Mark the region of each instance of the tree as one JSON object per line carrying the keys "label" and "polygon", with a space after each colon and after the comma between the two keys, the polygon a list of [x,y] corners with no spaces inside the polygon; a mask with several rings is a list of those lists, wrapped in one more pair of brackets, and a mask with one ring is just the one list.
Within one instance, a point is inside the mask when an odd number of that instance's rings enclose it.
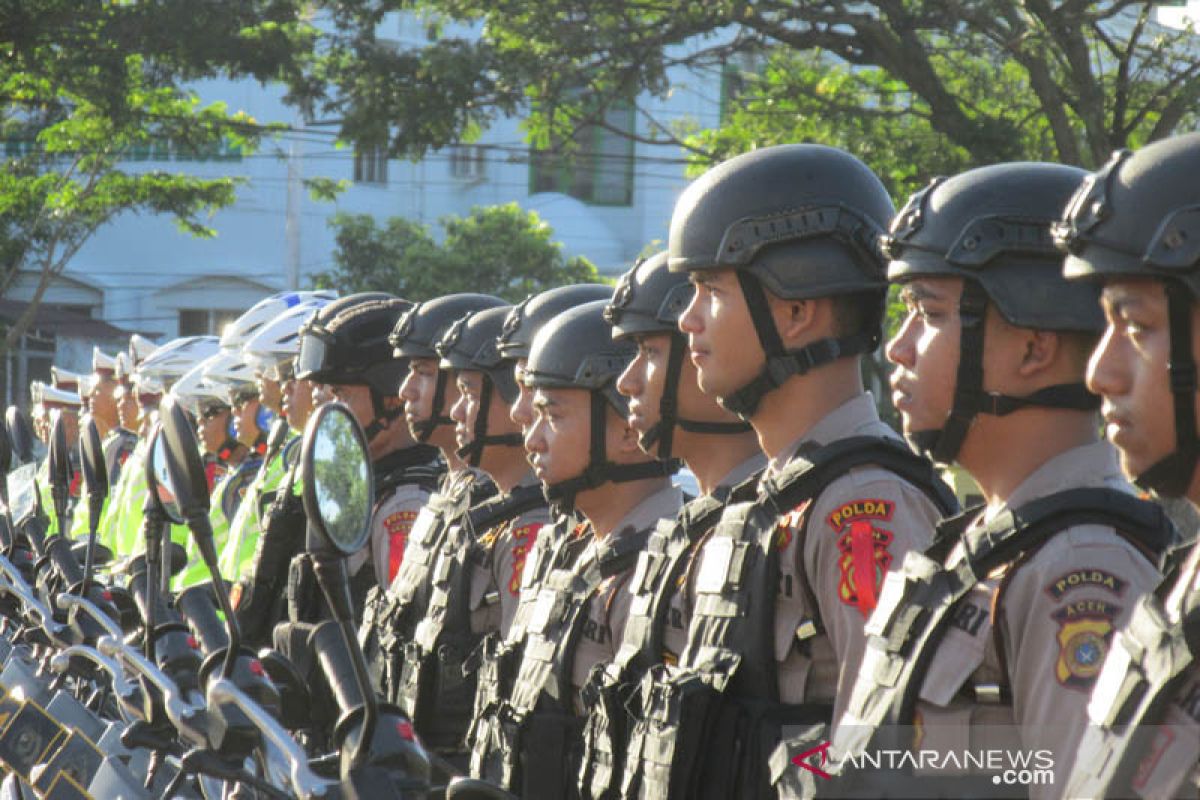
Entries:
{"label": "tree", "polygon": [[32,302],[4,335],[4,347],[12,347],[27,329],[46,290],[95,231],[121,213],[170,214],[189,234],[211,236],[204,217],[234,201],[237,180],[227,177],[203,178],[140,167],[132,156],[156,146],[203,157],[225,148],[249,150],[271,129],[218,103],[201,106],[194,93],[182,88],[186,82],[221,75],[304,83],[302,66],[315,39],[314,29],[302,20],[299,1],[263,0],[235,3],[164,0],[153,3],[81,3],[62,0],[0,0],[0,121],[6,152],[0,175],[0,297],[7,292],[22,271],[38,276]]}
{"label": "tree", "polygon": [[533,212],[523,211],[516,203],[487,207],[474,207],[466,218],[448,214],[439,221],[445,232],[444,242],[438,244],[427,226],[394,216],[381,226],[368,214],[338,214],[329,222],[335,230],[334,270],[316,276],[317,285],[334,288],[344,293],[367,291],[387,291],[414,301],[425,301],[448,293],[467,292],[491,293],[516,303],[528,295],[554,286],[601,280],[594,266],[582,257],[564,258],[559,244],[552,241],[553,233]]}
{"label": "tree", "polygon": [[[325,0],[336,12],[341,31],[330,37],[314,72],[331,92],[296,92],[297,100],[343,117],[346,138],[390,141],[392,153],[413,156],[476,133],[498,116],[528,109],[530,135],[538,146],[567,141],[583,124],[601,124],[613,104],[669,94],[679,67],[694,72],[725,70],[740,57],[767,59],[767,70],[749,84],[746,102],[719,132],[707,135],[656,119],[640,104],[644,140],[681,146],[704,165],[734,150],[788,137],[832,136],[850,144],[884,144],[861,154],[896,185],[912,185],[906,171],[946,171],[933,161],[954,168],[1006,160],[1040,158],[1095,167],[1115,149],[1163,137],[1193,121],[1200,92],[1200,64],[1192,32],[1167,29],[1154,23],[1155,4],[1128,0],[874,0],[765,0],[716,0],[682,4],[645,0],[510,0],[408,0],[390,5],[359,0]],[[409,48],[384,45],[374,33],[387,10],[412,9],[429,16],[430,44]],[[445,21],[471,22],[479,40],[441,35]],[[807,115],[834,112],[828,123]],[[858,130],[840,134],[833,121]]]}

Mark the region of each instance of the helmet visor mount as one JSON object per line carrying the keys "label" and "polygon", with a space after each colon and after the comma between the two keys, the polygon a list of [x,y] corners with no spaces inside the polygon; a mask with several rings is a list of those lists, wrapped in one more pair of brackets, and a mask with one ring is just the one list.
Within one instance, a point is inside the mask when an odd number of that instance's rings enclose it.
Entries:
{"label": "helmet visor mount", "polygon": [[[813,205],[758,217],[748,217],[732,223],[725,231],[718,250],[705,265],[671,262],[672,269],[718,269],[733,268],[746,302],[756,333],[765,355],[765,362],[758,376],[720,401],[721,405],[747,422],[753,417],[765,395],[783,385],[788,379],[841,359],[874,351],[881,340],[881,330],[867,330],[841,337],[827,337],[795,350],[786,350],[771,316],[763,275],[755,269],[755,261],[762,251],[777,245],[814,241],[834,242],[852,254],[853,260],[870,274],[869,280],[860,281],[855,290],[866,290],[878,274],[878,287],[881,292],[886,288],[879,245],[882,229],[868,215],[841,203]],[[837,290],[822,291],[814,288],[811,297],[832,296]]]}
{"label": "helmet visor mount", "polygon": [[329,346],[321,331],[314,329],[306,330],[301,338],[300,351],[296,358],[296,374],[318,381],[320,374],[326,367],[325,361]]}

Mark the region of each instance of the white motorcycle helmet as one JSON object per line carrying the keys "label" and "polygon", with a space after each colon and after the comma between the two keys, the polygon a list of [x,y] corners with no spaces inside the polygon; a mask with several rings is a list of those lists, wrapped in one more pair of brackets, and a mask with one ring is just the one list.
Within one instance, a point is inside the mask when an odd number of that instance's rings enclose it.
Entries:
{"label": "white motorcycle helmet", "polygon": [[158,348],[141,363],[135,371],[136,381],[144,391],[148,391],[155,385],[161,391],[168,389],[188,371],[205,359],[216,353],[220,347],[216,336],[192,336],[174,339]]}
{"label": "white motorcycle helmet", "polygon": [[242,351],[246,361],[256,373],[260,373],[272,380],[280,382],[290,377],[292,361],[299,351],[301,326],[310,319],[315,312],[333,300],[323,296],[308,300],[281,313],[264,326],[244,343]]}
{"label": "white motorcycle helmet", "polygon": [[284,312],[312,299],[320,298],[328,301],[336,298],[337,294],[331,290],[318,290],[314,291],[303,291],[281,292],[261,300],[231,323],[226,326],[221,335],[220,344],[223,351],[236,351],[265,325]]}

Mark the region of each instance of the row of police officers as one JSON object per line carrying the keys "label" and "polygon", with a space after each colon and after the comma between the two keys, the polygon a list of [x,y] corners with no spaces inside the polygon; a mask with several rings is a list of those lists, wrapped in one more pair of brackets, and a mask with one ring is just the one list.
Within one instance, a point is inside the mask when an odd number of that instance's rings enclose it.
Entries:
{"label": "row of police officers", "polygon": [[[1194,796],[1200,783],[1200,677],[1191,661],[1200,644],[1200,553],[1147,493],[1200,502],[1196,356],[1200,332],[1200,133],[1117,154],[1097,173],[1046,163],[1001,163],[934,180],[896,212],[880,180],[852,154],[812,143],[769,147],[727,160],[691,183],[675,205],[667,251],[640,261],[617,284],[551,288],[514,306],[488,294],[455,294],[416,304],[387,294],[282,293],[257,304],[220,337],[183,337],[156,349],[140,339],[116,360],[99,352],[81,393],[110,444],[114,489],[100,534],[118,561],[138,553],[145,434],[158,396],[170,390],[192,411],[212,471],[214,532],[247,638],[288,653],[316,691],[324,681],[307,640],[327,612],[307,556],[295,442],[314,403],[343,402],[365,430],[376,488],[370,544],[349,562],[360,635],[379,694],[411,715],[417,732],[461,796],[660,798],[803,796]],[[889,286],[899,292],[906,314],[885,350],[904,439],[880,419],[861,366],[880,347]],[[983,503],[963,512],[937,470],[954,463],[974,479]],[[66,387],[40,387],[36,401],[65,410],[81,401]],[[207,579],[186,547],[178,587]],[[682,466],[696,480],[694,497],[671,482]]]}

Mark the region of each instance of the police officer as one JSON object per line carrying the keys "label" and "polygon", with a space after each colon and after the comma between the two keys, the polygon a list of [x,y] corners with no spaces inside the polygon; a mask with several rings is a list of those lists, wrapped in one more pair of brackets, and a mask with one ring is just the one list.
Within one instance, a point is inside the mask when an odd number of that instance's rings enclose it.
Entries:
{"label": "police officer", "polygon": [[114,376],[116,368],[116,358],[94,346],[92,357],[92,369],[88,383],[88,391],[89,409],[95,421],[102,440],[108,436],[111,431],[117,428],[119,422],[114,394],[117,387],[117,382]]}
{"label": "police officer", "polygon": [[[1066,253],[1065,274],[1070,279],[1102,284],[1101,304],[1108,324],[1088,367],[1087,385],[1103,398],[1102,412],[1108,437],[1119,449],[1122,468],[1140,486],[1164,498],[1185,497],[1193,506],[1200,505],[1200,488],[1196,366],[1200,325],[1200,230],[1197,226],[1200,188],[1193,179],[1200,167],[1200,134],[1189,134],[1153,143],[1136,152],[1122,151],[1090,178],[1070,202],[1057,233]],[[1195,665],[1200,602],[1196,577],[1200,561],[1200,547],[1192,546],[1160,587],[1139,600],[1128,623],[1115,635],[1088,708],[1092,725],[1080,747],[1066,791],[1069,796],[1154,797],[1195,796],[1200,783],[1200,674]]]}
{"label": "police officer", "polygon": [[[986,731],[1002,742],[998,726],[1008,726],[1012,749],[1051,755],[1054,784],[1017,788],[1040,795],[1060,793],[1075,745],[1086,724],[1085,707],[1113,630],[1129,616],[1132,599],[1158,583],[1157,558],[1173,534],[1159,508],[1138,498],[1120,473],[1112,445],[1096,440],[1098,399],[1083,386],[1086,360],[1102,324],[1094,287],[1066,284],[1050,227],[1085,175],[1075,168],[1036,162],[987,166],[933,184],[912,198],[895,220],[887,244],[890,279],[902,284],[908,316],[886,353],[897,368],[892,377],[895,401],[910,440],[943,464],[956,460],[975,478],[987,504],[944,523],[936,544],[923,555],[910,554],[870,621],[868,651],[834,747],[851,751],[869,742],[872,726],[921,724],[922,749],[959,750]],[[995,794],[991,773],[959,778],[964,786]],[[918,777],[917,787],[937,786],[937,773]]]}
{"label": "police officer", "polygon": [[[273,500],[261,515],[261,526],[250,562],[237,568],[238,582],[231,595],[244,636],[253,644],[270,643],[276,624],[290,617],[298,621],[314,622],[320,610],[314,578],[308,564],[297,564],[296,586],[287,586],[289,563],[303,549],[306,527],[298,460],[288,466]],[[391,302],[397,298],[382,292],[357,293],[319,306],[299,329],[295,344],[293,373],[301,371],[300,356],[305,356],[304,378],[291,387],[303,386],[308,392],[302,406],[311,406],[314,394],[324,391],[323,377],[327,366],[345,363],[345,373],[360,381],[372,373],[373,362],[367,359],[368,354],[378,362],[379,386],[384,384],[383,378],[397,369],[390,356],[379,348],[370,326],[352,326],[331,335],[328,330],[338,316],[366,304]],[[387,425],[377,420],[368,431],[375,449],[385,448],[398,433],[392,422],[396,410],[381,396],[369,393],[376,414],[385,414]],[[427,453],[419,452],[413,458],[417,481],[421,481],[421,461]],[[385,323],[390,312],[385,306],[374,312],[380,325]],[[359,341],[373,346],[359,353],[355,346]],[[308,350],[304,350],[307,335]]]}
{"label": "police officer", "polygon": [[390,558],[396,569],[386,592],[376,593],[368,607],[368,624],[363,626],[366,639],[373,629],[378,637],[380,677],[385,695],[399,703],[406,682],[401,673],[406,657],[404,648],[412,648],[412,658],[418,658],[419,647],[412,642],[418,624],[424,617],[432,589],[433,568],[437,561],[439,550],[452,528],[462,523],[471,507],[491,497],[497,490],[487,475],[459,459],[453,421],[446,415],[458,398],[458,386],[450,380],[450,370],[440,368],[436,345],[451,327],[467,313],[507,305],[500,298],[480,294],[465,293],[449,295],[416,305],[398,321],[390,340],[397,354],[408,359],[408,370],[398,390],[409,429],[414,437],[439,448],[448,468],[436,492],[412,522],[411,533],[393,537]]}
{"label": "police officer", "polygon": [[[296,399],[294,371],[295,356],[299,351],[299,329],[318,310],[330,302],[326,297],[315,297],[284,309],[278,316],[259,327],[243,346],[242,353],[247,363],[253,367],[261,401],[276,416],[269,434],[263,463],[246,493],[250,500],[241,503],[231,524],[226,546],[221,554],[220,568],[223,578],[234,582],[233,596],[235,609],[240,602],[240,595],[244,588],[241,579],[247,575],[264,523],[264,511],[274,500],[289,468],[296,463],[307,414],[288,414],[284,402],[284,385],[291,381],[289,393],[293,405]],[[311,408],[311,386],[305,392],[304,408]]]}
{"label": "police officer", "polygon": [[616,340],[629,340],[637,346],[637,355],[617,380],[617,390],[629,400],[629,423],[638,433],[641,450],[666,462],[679,456],[697,478],[702,494],[684,505],[674,519],[661,521],[642,552],[629,589],[633,596],[630,615],[614,662],[596,666],[582,695],[588,708],[580,783],[581,796],[598,798],[615,796],[636,793],[642,734],[637,728],[636,689],[645,673],[659,663],[675,664],[683,649],[691,610],[678,586],[702,537],[714,526],[726,502],[753,499],[756,475],[766,464],[751,427],[699,390],[695,366],[687,357],[687,340],[678,329],[678,319],[695,291],[684,273],[669,272],[665,251],[641,262],[623,276],[605,314]]}
{"label": "police officer", "polygon": [[[222,350],[207,359],[176,383],[172,391],[198,419],[198,430],[203,451],[213,466],[209,521],[218,555],[223,550],[231,522],[244,493],[262,463],[257,448],[257,429],[250,431],[235,418],[233,403],[243,402],[241,393],[249,386],[245,365],[237,354]],[[179,541],[187,555],[185,567],[173,580],[173,588],[178,591],[210,579],[209,571],[196,545],[194,537],[188,536]]]}
{"label": "police officer", "polygon": [[[100,541],[121,558],[132,556],[144,548],[142,533],[142,514],[146,485],[144,465],[149,444],[148,440],[162,395],[203,360],[216,352],[218,345],[215,335],[177,338],[152,351],[146,343],[135,344],[140,337],[131,338],[130,354],[140,358],[133,376],[133,383],[141,406],[139,440],[129,457],[116,485],[110,492],[110,499],[100,523]],[[187,534],[184,528],[180,536]]]}
{"label": "police officer", "polygon": [[120,443],[113,447],[111,452],[106,448],[106,462],[109,472],[109,485],[114,486],[119,479],[120,470],[136,445],[138,437],[140,406],[133,381],[133,370],[127,353],[123,351],[116,356],[116,365],[114,371],[114,378],[116,385],[114,392],[118,420],[117,437],[113,437],[114,441]]}
{"label": "police officer", "polygon": [[449,527],[438,546],[430,581],[430,598],[424,618],[418,623],[404,661],[401,700],[425,742],[465,767],[464,737],[473,712],[476,686],[476,670],[463,666],[486,634],[506,631],[514,615],[525,553],[550,517],[548,505],[527,461],[519,428],[509,417],[509,405],[517,395],[511,363],[501,358],[495,341],[512,306],[502,305],[467,314],[450,328],[437,344],[441,369],[449,370],[460,395],[449,411],[454,422],[458,457],[487,474],[497,484],[497,496],[472,507],[460,522]]}
{"label": "police officer", "polygon": [[[441,471],[433,448],[415,442],[400,419],[403,409],[394,391],[408,366],[407,359],[394,354],[388,339],[398,318],[413,306],[398,297],[346,304],[353,296],[323,307],[303,330],[296,370],[296,376],[325,385],[331,395],[350,409],[367,435],[368,451],[374,470],[376,499],[369,547],[348,560],[359,615],[369,587],[386,585],[388,550],[395,531],[408,525],[427,501]],[[299,564],[308,560],[304,554],[294,561],[289,596],[296,620],[313,621],[320,613],[310,605],[315,596],[310,567]]]}
{"label": "police officer", "polygon": [[[502,714],[506,706],[523,650],[527,623],[537,597],[539,565],[547,563],[546,555],[555,543],[561,530],[574,528],[575,520],[552,513],[553,524],[541,526],[534,535],[525,535],[519,544],[514,536],[511,571],[508,577],[508,599],[501,595],[504,602],[516,601],[510,621],[506,610],[502,615],[501,632],[487,636],[476,651],[478,676],[474,715],[467,738],[471,751],[470,775],[503,783],[506,758]],[[613,293],[609,287],[597,284],[578,284],[551,289],[528,298],[509,310],[496,343],[500,355],[511,368],[517,393],[509,411],[509,417],[526,438],[534,422],[532,401],[533,391],[523,380],[533,339],[543,326],[562,312],[588,302],[609,299]],[[517,552],[518,545],[524,546],[524,553]],[[503,579],[505,570],[497,577]]]}
{"label": "police officer", "polygon": [[[137,442],[136,435],[123,424],[121,410],[122,403],[127,395],[124,383],[127,379],[126,355],[123,351],[112,357],[94,346],[92,362],[92,372],[87,383],[90,416],[95,422],[102,439],[102,447],[109,486],[115,486],[118,480],[120,468],[128,458]],[[87,503],[80,503],[74,508],[70,532],[73,538],[87,537],[89,525]],[[136,408],[136,401],[131,400],[127,405]]]}
{"label": "police officer", "polygon": [[765,796],[790,754],[773,753],[785,732],[831,723],[857,670],[863,647],[863,623],[875,604],[887,570],[909,550],[927,545],[937,520],[955,504],[927,461],[915,457],[877,415],[875,401],[863,388],[859,360],[878,346],[886,281],[877,243],[893,207],[879,179],[849,153],[817,145],[786,145],[758,150],[720,164],[689,186],[676,205],[669,236],[669,268],[689,273],[697,292],[680,319],[702,390],[751,423],[769,463],[755,502],[729,505],[685,578],[693,613],[678,668],[659,674],[643,700],[648,729],[640,792],[645,797]]}
{"label": "police officer", "polygon": [[531,462],[550,502],[575,511],[585,520],[556,541],[537,568],[536,600],[525,626],[526,640],[510,698],[502,712],[505,758],[500,780],[504,787],[530,798],[574,796],[579,764],[583,706],[580,692],[595,665],[613,660],[629,613],[628,583],[638,556],[658,520],[675,515],[683,496],[667,479],[671,465],[647,456],[639,449],[637,432],[626,423],[627,405],[614,383],[634,353],[632,342],[613,342],[603,315],[607,303],[601,300],[568,310],[547,323],[536,335],[524,374],[525,383],[534,390],[535,421],[525,436]]}

